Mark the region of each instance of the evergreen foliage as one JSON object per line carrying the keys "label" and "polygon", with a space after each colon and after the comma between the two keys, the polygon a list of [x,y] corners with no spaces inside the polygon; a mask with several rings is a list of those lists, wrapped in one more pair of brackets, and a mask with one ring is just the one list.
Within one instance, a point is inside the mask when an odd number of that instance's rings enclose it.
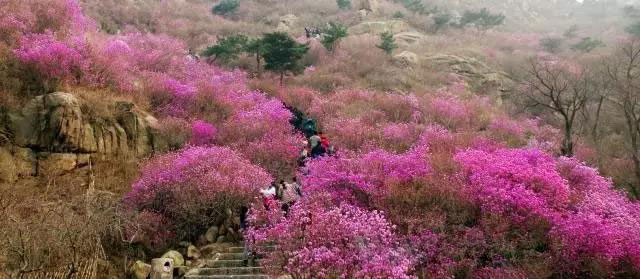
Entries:
{"label": "evergreen foliage", "polygon": [[478,11],[465,11],[460,21],[460,27],[466,27],[473,24],[476,28],[483,30],[487,30],[492,28],[503,24],[506,17],[501,14],[493,14],[485,8]]}
{"label": "evergreen foliage", "polygon": [[260,71],[261,69],[262,54],[264,53],[264,42],[262,38],[250,38],[252,39],[248,39],[244,46],[244,50],[247,54],[254,55],[256,59],[256,65],[257,71]]}
{"label": "evergreen foliage", "polygon": [[562,49],[563,41],[561,38],[553,37],[546,37],[540,40],[540,44],[544,50],[550,53],[559,53]]}
{"label": "evergreen foliage", "polygon": [[266,33],[263,38],[264,48],[264,52],[263,56],[265,61],[265,69],[280,73],[280,84],[282,85],[285,72],[298,72],[303,69],[300,64],[300,60],[309,49],[308,45],[298,43],[290,37],[287,33],[281,32]]}
{"label": "evergreen foliage", "polygon": [[212,8],[212,13],[218,15],[226,15],[234,12],[239,6],[240,5],[239,0],[222,0]]}
{"label": "evergreen foliage", "polygon": [[327,27],[323,30],[322,35],[322,43],[328,51],[333,51],[340,40],[348,35],[347,28],[343,25],[339,23],[330,22]]}
{"label": "evergreen foliage", "polygon": [[351,1],[349,0],[336,0],[337,4],[340,10],[341,9],[346,10],[351,9]]}
{"label": "evergreen foliage", "polygon": [[626,32],[635,37],[640,37],[640,21],[638,21],[634,23],[626,28],[625,29]]}
{"label": "evergreen foliage", "polygon": [[202,55],[206,57],[212,57],[213,61],[219,61],[223,63],[227,63],[235,59],[243,52],[248,41],[247,37],[243,35],[233,35],[221,38],[220,38],[216,44],[207,48],[203,51]]}
{"label": "evergreen foliage", "polygon": [[393,37],[393,33],[392,35],[389,31],[380,34],[381,43],[375,46],[383,50],[385,53],[390,54],[398,47]]}
{"label": "evergreen foliage", "polygon": [[436,15],[435,15],[433,19],[434,21],[434,27],[436,32],[443,29],[449,25],[451,21],[452,16],[448,13],[440,13]]}
{"label": "evergreen foliage", "polygon": [[571,49],[575,51],[580,51],[586,53],[588,53],[599,47],[604,47],[605,45],[601,40],[593,39],[590,37],[584,37],[580,42],[576,43],[571,46]]}

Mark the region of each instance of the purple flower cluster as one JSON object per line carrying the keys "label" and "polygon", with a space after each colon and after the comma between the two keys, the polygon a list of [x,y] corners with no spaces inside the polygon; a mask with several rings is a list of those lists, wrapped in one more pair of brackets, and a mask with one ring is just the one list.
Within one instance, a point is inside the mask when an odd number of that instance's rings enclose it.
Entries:
{"label": "purple flower cluster", "polygon": [[140,178],[132,185],[132,189],[125,197],[124,202],[130,208],[140,212],[148,212],[161,215],[175,232],[181,235],[202,232],[228,208],[235,208],[243,204],[247,204],[258,194],[258,190],[270,184],[272,180],[271,176],[259,167],[254,165],[229,148],[214,146],[207,147],[190,147],[177,152],[156,157],[146,164],[142,169]]}
{"label": "purple flower cluster", "polygon": [[353,154],[343,153],[338,156],[321,158],[310,162],[304,171],[305,175],[303,182],[306,191],[329,192],[336,203],[348,201],[354,204],[360,204],[369,205],[384,197],[390,186],[394,184],[404,184],[413,182],[428,175],[431,169],[424,153],[411,151],[401,154],[395,154],[381,150],[377,150],[364,154]]}
{"label": "purple flower cluster", "polygon": [[263,213],[254,213],[251,222],[255,225],[247,234],[255,249],[259,250],[262,245],[278,245],[278,250],[270,253],[264,261],[266,266],[274,268],[274,274],[283,269],[297,279],[311,276],[323,278],[415,278],[408,275],[412,262],[405,249],[400,245],[391,225],[380,212],[367,210],[344,203],[336,207],[327,202],[327,197],[321,194],[307,199],[293,206],[287,218],[282,217],[279,209],[274,209],[275,213],[268,213],[261,204],[251,210]]}

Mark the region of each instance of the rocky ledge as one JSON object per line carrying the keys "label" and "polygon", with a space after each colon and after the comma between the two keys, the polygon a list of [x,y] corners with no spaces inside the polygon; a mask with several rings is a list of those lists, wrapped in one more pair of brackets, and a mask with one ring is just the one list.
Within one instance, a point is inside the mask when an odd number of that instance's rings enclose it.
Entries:
{"label": "rocky ledge", "polygon": [[65,173],[88,164],[92,160],[117,157],[130,158],[141,158],[163,149],[166,145],[159,135],[157,128],[157,120],[152,116],[136,108],[134,104],[129,102],[114,101],[115,111],[108,117],[93,116],[83,112],[82,108],[83,102],[74,95],[69,93],[59,92],[36,97],[25,105],[20,111],[11,111],[0,114],[0,182],[13,182],[22,177],[35,176],[53,176]]}

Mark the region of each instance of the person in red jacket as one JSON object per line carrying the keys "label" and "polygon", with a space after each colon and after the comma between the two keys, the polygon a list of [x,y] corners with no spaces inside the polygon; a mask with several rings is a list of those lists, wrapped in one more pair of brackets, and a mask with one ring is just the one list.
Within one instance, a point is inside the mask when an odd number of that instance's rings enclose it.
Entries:
{"label": "person in red jacket", "polygon": [[330,142],[328,138],[322,133],[319,134],[319,135],[321,139],[320,143],[324,149],[326,153],[326,154],[331,155],[334,153],[333,147]]}

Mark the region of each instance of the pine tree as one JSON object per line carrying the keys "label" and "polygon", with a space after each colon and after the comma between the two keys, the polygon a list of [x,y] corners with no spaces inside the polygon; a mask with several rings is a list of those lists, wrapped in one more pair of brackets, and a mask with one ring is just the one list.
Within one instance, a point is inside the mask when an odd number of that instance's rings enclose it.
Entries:
{"label": "pine tree", "polygon": [[218,42],[214,45],[209,47],[203,51],[202,55],[206,57],[212,57],[213,61],[217,61],[223,63],[227,63],[237,58],[239,54],[243,51],[248,40],[247,36],[241,35],[226,36],[228,37],[219,38]]}
{"label": "pine tree", "polygon": [[249,39],[245,45],[244,50],[247,54],[254,55],[256,59],[256,70],[259,74],[261,70],[261,65],[262,55],[265,51],[265,47],[264,40],[261,38],[252,38],[254,39]]}
{"label": "pine tree", "polygon": [[334,50],[340,40],[348,35],[347,28],[339,23],[330,22],[327,27],[323,30],[322,35],[322,39],[321,41],[327,50],[332,51]]}
{"label": "pine tree", "polygon": [[281,32],[266,33],[263,38],[264,52],[263,56],[265,61],[265,69],[280,73],[280,85],[282,85],[284,76],[286,72],[296,73],[302,70],[302,68],[299,62],[300,60],[309,49],[308,45],[298,43],[291,38],[287,33]]}
{"label": "pine tree", "polygon": [[396,43],[395,44],[395,39],[393,38],[393,34],[392,34],[388,31],[381,34],[380,33],[381,42],[380,44],[375,46],[385,51],[388,54],[390,54],[398,47]]}

